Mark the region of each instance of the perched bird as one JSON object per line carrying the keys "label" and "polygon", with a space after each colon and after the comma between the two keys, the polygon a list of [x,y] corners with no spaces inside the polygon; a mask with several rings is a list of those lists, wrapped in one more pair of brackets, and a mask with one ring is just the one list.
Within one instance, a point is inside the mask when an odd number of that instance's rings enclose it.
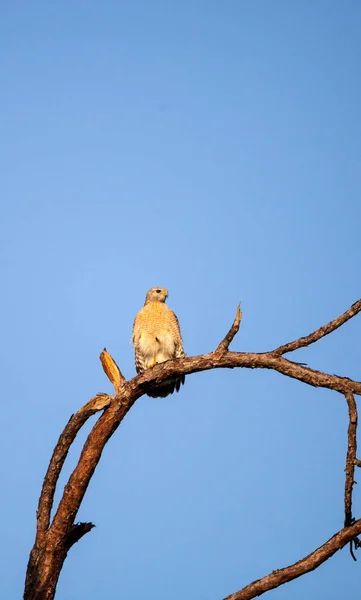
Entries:
{"label": "perched bird", "polygon": [[[141,374],[147,369],[171,359],[185,357],[179,323],[175,313],[164,303],[169,293],[166,289],[159,287],[154,287],[147,292],[144,307],[139,311],[134,320],[132,337],[135,353],[135,365],[137,373]],[[167,380],[146,393],[151,397],[165,397],[174,392],[174,390],[179,391],[180,385],[184,383],[185,375]]]}

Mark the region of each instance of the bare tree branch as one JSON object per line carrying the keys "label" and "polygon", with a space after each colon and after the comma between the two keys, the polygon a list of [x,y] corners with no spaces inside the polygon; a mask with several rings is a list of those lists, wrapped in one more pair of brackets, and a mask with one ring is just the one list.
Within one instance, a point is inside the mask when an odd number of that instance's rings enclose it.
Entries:
{"label": "bare tree branch", "polygon": [[84,405],[76,414],[71,416],[64,430],[60,436],[57,444],[54,450],[43,484],[37,512],[37,534],[40,535],[48,529],[50,520],[50,516],[55,492],[56,484],[70,447],[80,429],[90,417],[97,412],[109,406],[112,399],[108,394],[98,394]]}
{"label": "bare tree branch", "polygon": [[127,382],[134,392],[146,384],[158,385],[166,378],[179,376],[183,374],[188,375],[192,373],[218,368],[249,368],[270,369],[315,387],[323,387],[343,393],[350,391],[357,395],[361,395],[361,382],[354,381],[346,377],[342,377],[321,372],[291,361],[281,356],[275,356],[273,352],[267,353],[257,353],[227,352],[224,356],[215,359],[213,353],[169,361],[157,365]]}
{"label": "bare tree branch", "polygon": [[250,600],[268,591],[295,579],[309,572],[314,570],[346,545],[356,536],[361,533],[361,518],[351,526],[343,529],[337,533],[324,544],[304,558],[290,566],[285,568],[275,570],[267,576],[253,582],[242,589],[226,597],[224,600]]}
{"label": "bare tree branch", "polygon": [[348,391],[345,396],[348,406],[349,419],[348,434],[348,442],[345,473],[346,473],[345,480],[345,513],[344,526],[347,527],[352,524],[352,494],[354,482],[354,476],[357,445],[357,441],[356,437],[358,420],[357,407],[353,393]]}
{"label": "bare tree branch", "polygon": [[308,346],[337,329],[361,311],[361,299],[356,302],[345,312],[326,325],[321,327],[307,336],[298,339],[281,346],[274,350],[272,354],[280,355]]}
{"label": "bare tree branch", "polygon": [[89,434],[82,451],[77,465],[70,477],[68,482],[65,487],[63,495],[50,528],[51,533],[57,536],[63,536],[68,531],[75,519],[81,503],[93,473],[99,461],[105,445],[131,407],[134,403],[136,398],[131,398],[125,389],[120,400],[116,398],[95,424]]}
{"label": "bare tree branch", "polygon": [[[114,360],[105,349],[100,356],[103,367],[115,390],[115,398],[105,394],[98,394],[70,418],[54,450],[44,481],[37,513],[37,531],[35,543],[29,558],[24,600],[53,600],[59,575],[68,550],[75,543],[93,527],[93,523],[74,523],[84,495],[106,444],[137,399],[145,393],[145,388],[156,386],[168,379],[215,368],[251,368],[270,369],[315,387],[323,387],[342,393],[348,402],[349,414],[348,447],[346,462],[345,505],[345,528],[320,548],[291,567],[277,571],[229,597],[233,600],[253,597],[315,568],[345,544],[353,541],[355,548],[359,545],[357,535],[361,534],[361,520],[352,524],[352,494],[354,479],[354,465],[360,466],[361,462],[356,457],[357,410],[353,394],[361,395],[361,383],[348,378],[321,372],[285,359],[282,354],[310,344],[338,327],[361,310],[361,299],[345,313],[326,326],[307,336],[267,353],[245,353],[228,351],[229,346],[239,329],[242,314],[239,306],[232,327],[213,353],[169,361],[159,364],[127,382]],[[89,433],[78,462],[67,483],[51,525],[50,517],[56,485],[69,449],[78,432],[90,416],[101,410],[104,411]]]}
{"label": "bare tree branch", "polygon": [[233,323],[229,331],[224,338],[220,343],[214,353],[214,357],[217,358],[223,356],[228,350],[230,344],[239,330],[240,324],[242,317],[242,313],[240,309],[240,305],[238,305],[235,318]]}
{"label": "bare tree branch", "polygon": [[100,359],[104,370],[107,376],[113,385],[115,389],[115,393],[117,393],[119,389],[123,382],[125,382],[125,378],[121,372],[117,364],[110,354],[107,351],[105,347],[100,355]]}

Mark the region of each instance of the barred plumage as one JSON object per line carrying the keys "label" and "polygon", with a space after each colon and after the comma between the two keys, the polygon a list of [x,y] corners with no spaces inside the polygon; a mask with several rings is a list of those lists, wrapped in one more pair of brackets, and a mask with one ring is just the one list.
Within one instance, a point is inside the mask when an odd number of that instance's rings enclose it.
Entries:
{"label": "barred plumage", "polygon": [[[178,319],[175,314],[165,303],[168,293],[165,288],[155,287],[148,291],[144,306],[138,313],[134,321],[132,339],[135,351],[135,366],[138,374],[142,373],[147,369],[167,360],[184,357],[185,356]],[[174,392],[174,390],[179,391],[180,385],[184,383],[185,375],[167,381],[160,385],[155,387],[147,392],[150,397],[165,397]]]}

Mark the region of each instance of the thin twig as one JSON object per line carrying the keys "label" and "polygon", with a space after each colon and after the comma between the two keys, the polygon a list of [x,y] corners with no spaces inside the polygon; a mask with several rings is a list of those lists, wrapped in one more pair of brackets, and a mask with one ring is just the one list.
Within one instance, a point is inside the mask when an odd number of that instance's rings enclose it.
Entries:
{"label": "thin twig", "polygon": [[315,331],[307,336],[298,339],[283,345],[277,348],[272,353],[276,355],[281,355],[310,345],[338,328],[361,311],[361,299],[356,302],[345,312],[326,325],[319,328]]}
{"label": "thin twig", "polygon": [[353,548],[353,541],[352,539],[349,543],[350,551],[351,556],[354,561],[357,562],[357,559],[354,553]]}
{"label": "thin twig", "polygon": [[215,358],[219,358],[225,354],[228,350],[230,344],[239,330],[240,324],[242,317],[242,313],[240,307],[240,303],[237,308],[236,315],[233,323],[230,329],[224,338],[220,343],[216,349],[213,354]]}

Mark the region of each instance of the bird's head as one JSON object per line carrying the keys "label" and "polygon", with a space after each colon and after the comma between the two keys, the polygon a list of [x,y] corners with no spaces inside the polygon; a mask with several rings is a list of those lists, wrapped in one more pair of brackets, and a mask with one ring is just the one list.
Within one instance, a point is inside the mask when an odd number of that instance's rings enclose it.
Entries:
{"label": "bird's head", "polygon": [[168,292],[165,288],[159,287],[153,287],[148,291],[146,296],[145,303],[146,304],[150,302],[165,302],[165,301],[168,296]]}

